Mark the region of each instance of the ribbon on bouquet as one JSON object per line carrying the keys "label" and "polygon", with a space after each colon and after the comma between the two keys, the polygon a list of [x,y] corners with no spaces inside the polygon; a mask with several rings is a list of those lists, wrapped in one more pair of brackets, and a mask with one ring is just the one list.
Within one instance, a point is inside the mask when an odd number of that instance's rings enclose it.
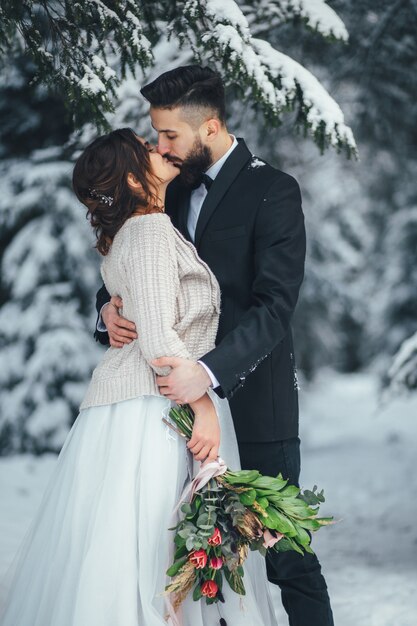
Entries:
{"label": "ribbon on bouquet", "polygon": [[174,514],[176,514],[183,503],[187,501],[190,501],[196,492],[203,487],[212,479],[225,473],[228,468],[222,457],[217,457],[217,459],[202,465],[200,469],[196,475],[185,488],[174,510]]}

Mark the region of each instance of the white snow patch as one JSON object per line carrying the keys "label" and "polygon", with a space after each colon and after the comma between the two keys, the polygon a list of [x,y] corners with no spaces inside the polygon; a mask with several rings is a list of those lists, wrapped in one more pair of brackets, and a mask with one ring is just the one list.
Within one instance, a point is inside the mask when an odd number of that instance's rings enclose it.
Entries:
{"label": "white snow patch", "polygon": [[85,73],[83,77],[79,82],[80,87],[85,91],[95,95],[97,94],[106,92],[105,86],[99,77],[86,65],[84,66]]}
{"label": "white snow patch", "polygon": [[265,166],[265,162],[256,157],[253,157],[250,164],[250,167],[253,169]]}

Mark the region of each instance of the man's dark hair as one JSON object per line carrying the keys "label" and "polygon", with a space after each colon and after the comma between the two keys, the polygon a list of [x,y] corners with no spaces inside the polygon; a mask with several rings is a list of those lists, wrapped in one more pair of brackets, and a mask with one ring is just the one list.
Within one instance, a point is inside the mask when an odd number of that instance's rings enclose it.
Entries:
{"label": "man's dark hair", "polygon": [[213,110],[221,122],[225,124],[225,101],[224,86],[220,75],[211,69],[197,65],[190,65],[176,68],[162,74],[152,82],[141,89],[141,93],[148,102],[155,108],[172,109],[178,107],[199,107]]}

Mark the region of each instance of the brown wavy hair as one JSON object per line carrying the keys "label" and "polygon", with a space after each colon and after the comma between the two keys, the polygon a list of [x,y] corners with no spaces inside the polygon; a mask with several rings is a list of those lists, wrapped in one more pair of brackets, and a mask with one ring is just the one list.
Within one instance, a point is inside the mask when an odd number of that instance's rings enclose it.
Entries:
{"label": "brown wavy hair", "polygon": [[[147,213],[164,210],[156,206],[157,199],[152,181],[151,165],[148,151],[131,128],[125,128],[116,130],[98,138],[88,145],[77,160],[73,172],[73,189],[78,198],[87,208],[87,215],[97,237],[96,248],[104,256],[108,253],[114,237],[123,224],[135,213]],[[128,183],[129,172],[143,186],[140,192],[132,190]]]}

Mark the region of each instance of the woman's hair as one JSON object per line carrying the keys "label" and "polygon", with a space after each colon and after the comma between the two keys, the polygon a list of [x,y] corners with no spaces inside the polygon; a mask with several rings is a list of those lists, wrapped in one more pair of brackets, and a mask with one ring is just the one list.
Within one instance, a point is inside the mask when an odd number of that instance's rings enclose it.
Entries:
{"label": "woman's hair", "polygon": [[[73,188],[78,198],[87,208],[87,213],[97,238],[96,248],[103,255],[107,254],[114,237],[123,224],[135,213],[147,213],[156,211],[156,198],[153,187],[149,180],[150,162],[148,150],[138,139],[133,130],[125,128],[116,130],[93,141],[82,153],[76,162],[73,173]],[[143,186],[140,192],[133,190],[128,183],[129,172]]]}
{"label": "woman's hair", "polygon": [[141,94],[154,108],[171,109],[178,107],[192,107],[210,109],[216,114],[221,123],[225,124],[225,92],[223,83],[220,75],[209,68],[196,65],[178,67],[162,74],[152,82],[141,89]]}

